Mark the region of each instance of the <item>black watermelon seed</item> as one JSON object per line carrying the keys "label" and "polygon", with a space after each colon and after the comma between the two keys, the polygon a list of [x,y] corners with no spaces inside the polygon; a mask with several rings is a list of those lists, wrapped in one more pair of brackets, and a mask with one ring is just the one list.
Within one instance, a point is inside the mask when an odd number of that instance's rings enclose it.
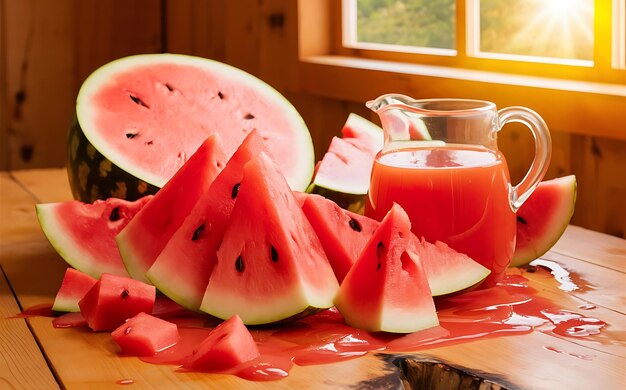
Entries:
{"label": "black watermelon seed", "polygon": [[249,120],[254,119],[255,117],[255,116],[249,113],[244,117],[244,119]]}
{"label": "black watermelon seed", "polygon": [[379,261],[378,260],[377,267],[377,271],[380,270],[381,266],[381,262]]}
{"label": "black watermelon seed", "polygon": [[143,100],[138,97],[135,96],[131,94],[129,94],[129,96],[133,102],[146,108],[150,108]]}
{"label": "black watermelon seed", "polygon": [[244,268],[244,264],[242,256],[241,255],[236,259],[235,266],[236,270],[239,272],[243,272]]}
{"label": "black watermelon seed", "polygon": [[385,247],[382,241],[378,243],[377,248],[377,254],[376,254],[378,258],[382,257],[384,253]]}
{"label": "black watermelon seed", "polygon": [[148,145],[152,145],[153,143],[153,141],[151,140],[145,143]]}
{"label": "black watermelon seed", "polygon": [[351,218],[349,222],[349,225],[353,230],[357,232],[361,232],[362,230],[361,224],[355,219],[353,218]]}
{"label": "black watermelon seed", "polygon": [[273,262],[278,262],[278,254],[274,246],[272,244],[271,247],[271,258]]}
{"label": "black watermelon seed", "polygon": [[116,221],[120,219],[119,207],[114,207],[116,208],[113,208],[110,214],[109,219],[111,222]]}
{"label": "black watermelon seed", "polygon": [[129,295],[130,294],[128,289],[124,289],[121,293],[120,296],[123,299],[121,300],[126,300],[126,299]]}
{"label": "black watermelon seed", "polygon": [[221,99],[224,99],[224,95],[220,90],[218,93],[218,97]]}
{"label": "black watermelon seed", "polygon": [[517,221],[525,225],[528,225],[526,220],[520,216],[517,216]]}
{"label": "black watermelon seed", "polygon": [[164,86],[171,92],[175,91],[174,90],[174,89],[169,83],[165,83]]}
{"label": "black watermelon seed", "polygon": [[204,231],[205,228],[205,224],[203,222],[201,225],[197,227],[193,233],[191,240],[194,241],[198,240],[201,236]]}
{"label": "black watermelon seed", "polygon": [[241,183],[238,183],[233,186],[233,187],[231,195],[232,199],[235,199],[238,195],[239,190],[240,186]]}
{"label": "black watermelon seed", "polygon": [[127,133],[125,134],[127,138],[128,139],[132,139],[138,136],[140,134],[136,133]]}

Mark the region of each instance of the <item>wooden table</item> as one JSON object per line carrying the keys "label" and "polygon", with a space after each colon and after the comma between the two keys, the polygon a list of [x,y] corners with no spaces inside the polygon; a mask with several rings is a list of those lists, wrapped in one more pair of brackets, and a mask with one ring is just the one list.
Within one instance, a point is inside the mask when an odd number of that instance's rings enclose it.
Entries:
{"label": "wooden table", "polygon": [[0,276],[0,388],[50,389],[55,388],[116,388],[122,380],[131,379],[133,388],[344,388],[348,389],[397,388],[412,381],[414,374],[406,372],[412,361],[430,359],[445,362],[450,366],[499,378],[510,387],[524,389],[626,389],[626,298],[626,240],[570,226],[562,238],[544,258],[555,261],[577,274],[591,288],[568,293],[543,286],[530,273],[526,274],[535,288],[543,289],[563,308],[574,311],[584,302],[597,306],[590,315],[609,323],[598,338],[587,339],[560,337],[541,332],[533,332],[527,335],[486,339],[426,350],[406,357],[408,364],[399,369],[384,354],[369,354],[363,357],[335,364],[301,367],[295,366],[288,378],[277,382],[249,382],[233,376],[176,372],[173,367],[147,364],[136,358],[118,356],[108,333],[93,333],[81,328],[54,329],[48,317],[15,318],[23,309],[52,301],[67,266],[50,246],[40,229],[34,211],[35,203],[69,200],[71,198],[64,170],[52,169],[0,173],[0,265],[4,274]]}

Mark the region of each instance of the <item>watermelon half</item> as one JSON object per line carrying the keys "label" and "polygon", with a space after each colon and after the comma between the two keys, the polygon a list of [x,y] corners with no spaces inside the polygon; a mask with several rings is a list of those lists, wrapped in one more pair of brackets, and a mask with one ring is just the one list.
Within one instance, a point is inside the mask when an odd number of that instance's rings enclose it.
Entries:
{"label": "watermelon half", "polygon": [[566,176],[541,182],[530,196],[517,211],[517,231],[515,249],[510,266],[519,266],[527,264],[546,253],[559,239],[569,224],[575,208],[577,183],[575,175]]}
{"label": "watermelon half", "polygon": [[210,277],[200,309],[218,318],[226,319],[238,313],[244,323],[250,325],[271,323],[294,318],[312,312],[331,307],[338,287],[337,281],[319,240],[282,175],[264,152],[245,165],[243,177],[222,243],[217,254],[217,262]]}
{"label": "watermelon half", "polygon": [[127,57],[108,63],[95,71],[85,80],[78,94],[76,110],[76,123],[70,133],[68,141],[68,174],[75,198],[88,200],[95,197],[108,198],[112,193],[136,196],[162,187],[210,134],[218,133],[222,138],[227,156],[231,155],[249,132],[256,128],[268,146],[269,152],[293,189],[304,190],[309,183],[313,172],[314,153],[311,138],[305,123],[294,107],[277,91],[259,79],[241,70],[222,63],[197,57],[171,54],[147,54]]}
{"label": "watermelon half", "polygon": [[48,240],[63,259],[74,268],[95,278],[99,278],[103,273],[107,273],[121,276],[128,276],[119,253],[115,237],[150,200],[153,196],[149,195],[131,203],[122,199],[110,198],[105,201],[97,199],[92,205],[77,201],[41,204],[36,204],[36,212],[41,227]]}

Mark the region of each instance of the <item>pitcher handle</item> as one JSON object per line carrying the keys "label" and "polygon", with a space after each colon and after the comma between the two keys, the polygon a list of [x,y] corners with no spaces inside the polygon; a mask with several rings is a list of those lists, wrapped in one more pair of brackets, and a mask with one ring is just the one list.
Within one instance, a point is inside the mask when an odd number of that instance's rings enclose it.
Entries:
{"label": "pitcher handle", "polygon": [[539,183],[543,178],[548,168],[551,157],[551,137],[548,128],[546,124],[539,114],[532,110],[524,107],[513,106],[502,109],[498,111],[499,117],[498,131],[506,124],[515,122],[525,124],[532,132],[535,144],[535,154],[534,159],[528,171],[519,184],[512,186],[509,196],[511,208],[516,212],[531,194]]}

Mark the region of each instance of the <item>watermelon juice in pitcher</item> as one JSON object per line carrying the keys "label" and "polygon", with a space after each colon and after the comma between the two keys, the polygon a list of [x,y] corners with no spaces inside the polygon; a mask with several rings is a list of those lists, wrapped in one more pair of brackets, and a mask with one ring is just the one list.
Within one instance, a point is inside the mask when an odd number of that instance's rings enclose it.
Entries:
{"label": "watermelon juice in pitcher", "polygon": [[[385,135],[385,145],[374,161],[365,214],[379,220],[383,218],[394,202],[400,204],[410,217],[413,232],[431,242],[442,241],[458,251],[466,254],[492,271],[484,286],[491,286],[501,280],[512,256],[515,245],[516,223],[515,212],[527,198],[545,174],[550,160],[550,135],[544,122],[534,111],[521,107],[510,107],[497,111],[494,103],[484,101],[457,99],[433,99],[415,100],[403,95],[384,95],[366,105],[380,115]],[[511,186],[506,160],[497,147],[496,133],[508,122],[522,122],[532,130],[536,144],[536,155],[528,173],[518,186]]]}

